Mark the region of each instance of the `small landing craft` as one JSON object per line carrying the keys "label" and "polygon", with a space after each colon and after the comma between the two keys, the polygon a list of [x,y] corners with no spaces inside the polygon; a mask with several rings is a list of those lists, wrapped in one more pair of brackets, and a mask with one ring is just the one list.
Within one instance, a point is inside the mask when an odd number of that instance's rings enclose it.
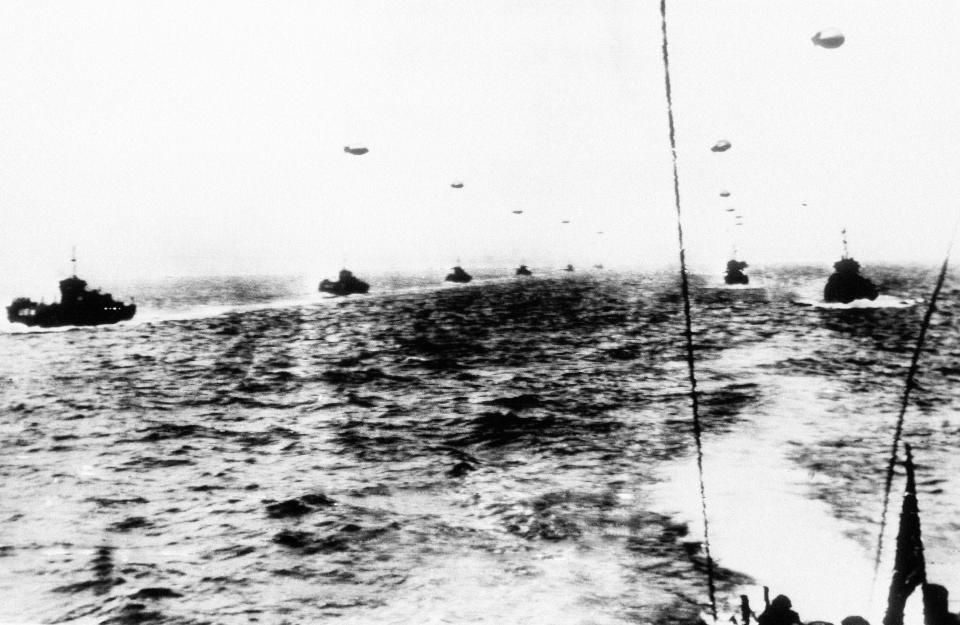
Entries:
{"label": "small landing craft", "polygon": [[468,283],[472,280],[472,276],[463,270],[463,268],[459,266],[452,267],[452,272],[445,277],[445,281],[457,283]]}
{"label": "small landing craft", "polygon": [[842,229],[843,253],[841,259],[834,264],[835,273],[830,276],[824,290],[824,302],[829,303],[840,303],[847,304],[859,299],[876,300],[879,294],[879,289],[867,278],[860,274],[860,264],[849,256],[846,237],[846,230]]}
{"label": "small landing craft", "polygon": [[724,276],[724,282],[728,285],[744,285],[749,284],[749,277],[742,271],[749,265],[744,261],[739,261],[735,259],[732,259],[727,262],[726,272]]}
{"label": "small landing craft", "polygon": [[339,279],[336,281],[323,280],[319,286],[319,291],[338,296],[344,296],[352,294],[364,294],[368,292],[369,288],[369,284],[357,278],[348,269],[342,269],[339,273]]}
{"label": "small landing craft", "polygon": [[846,232],[844,228],[843,233],[843,251],[841,259],[834,264],[834,272],[828,279],[823,291],[823,298],[820,302],[811,298],[797,298],[792,301],[798,305],[824,309],[837,309],[841,310],[877,308],[909,308],[917,304],[918,300],[910,298],[903,298],[885,294],[881,294],[882,288],[877,286],[868,278],[860,274],[860,263],[848,255]]}
{"label": "small landing craft", "polygon": [[532,272],[528,268],[526,265],[522,264],[516,269],[515,274],[519,276],[531,276]]}
{"label": "small landing craft", "polygon": [[86,290],[87,282],[76,276],[76,259],[73,255],[74,268],[72,276],[60,281],[59,286],[61,294],[60,302],[51,304],[37,303],[25,297],[16,298],[7,308],[8,320],[12,323],[21,323],[29,326],[50,327],[73,326],[89,326],[115,323],[133,318],[137,305],[118,302],[108,293],[101,293],[99,289]]}

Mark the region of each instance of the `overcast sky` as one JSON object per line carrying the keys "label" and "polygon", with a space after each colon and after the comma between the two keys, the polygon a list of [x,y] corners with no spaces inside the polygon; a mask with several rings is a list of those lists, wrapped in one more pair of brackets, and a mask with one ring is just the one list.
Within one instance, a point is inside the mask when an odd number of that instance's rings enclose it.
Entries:
{"label": "overcast sky", "polygon": [[[283,273],[329,275],[344,263],[358,271],[449,266],[459,258],[465,266],[593,264],[658,266],[676,261],[676,247],[657,0],[397,0],[44,2],[0,1],[0,281],[18,282],[26,276],[55,280],[68,270],[70,247],[78,246],[82,274],[96,281],[176,275]],[[941,256],[960,203],[960,96],[957,92],[960,14],[955,2],[670,0],[668,12],[682,192],[693,265],[709,269],[723,262],[735,241],[746,259],[757,264],[807,260],[829,264],[839,255],[839,227],[847,225],[853,254],[862,260],[934,262]],[[835,51],[815,47],[809,37],[828,26],[842,29],[847,43]],[[371,152],[357,157],[342,151],[348,143],[364,143]],[[737,207],[746,225],[734,230],[728,207]],[[734,145],[722,155],[708,149],[720,138]]]}

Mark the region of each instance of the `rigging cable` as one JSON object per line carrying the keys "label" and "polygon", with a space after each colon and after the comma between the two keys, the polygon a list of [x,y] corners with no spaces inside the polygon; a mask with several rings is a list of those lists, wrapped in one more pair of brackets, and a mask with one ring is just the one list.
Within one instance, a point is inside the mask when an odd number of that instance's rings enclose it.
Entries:
{"label": "rigging cable", "polygon": [[918,365],[926,335],[933,314],[936,308],[936,302],[945,280],[953,243],[957,230],[957,224],[955,224],[949,245],[927,308],[923,317],[906,379],[897,420],[889,459],[887,464],[884,489],[884,495],[879,534],[875,556],[873,576],[875,582],[879,569],[883,546],[883,541],[887,518],[890,494],[899,445],[902,435],[904,422],[911,391],[915,386],[915,379],[918,369]]}
{"label": "rigging cable", "polygon": [[681,289],[684,308],[686,351],[693,422],[693,433],[695,437],[701,508],[704,528],[704,545],[709,598],[712,616],[717,620],[717,611],[715,595],[714,566],[710,548],[707,508],[704,478],[701,427],[699,412],[695,367],[689,284],[686,266],[677,160],[677,155],[668,52],[666,10],[666,0],[661,0],[660,5],[662,40],[662,52],[665,74],[665,87],[669,127],[669,136],[672,158],[673,184],[677,225],[681,279]]}

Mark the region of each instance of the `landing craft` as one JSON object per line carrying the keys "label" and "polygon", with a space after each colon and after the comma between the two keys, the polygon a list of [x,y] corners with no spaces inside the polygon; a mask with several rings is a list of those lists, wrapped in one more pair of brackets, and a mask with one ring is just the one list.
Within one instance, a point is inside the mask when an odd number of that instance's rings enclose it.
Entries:
{"label": "landing craft", "polygon": [[360,144],[352,144],[344,147],[344,151],[351,154],[356,155],[362,155],[368,153],[369,150],[364,146]]}
{"label": "landing craft", "polygon": [[460,181],[458,181],[451,183],[450,187],[457,189],[463,188],[464,184]]}
{"label": "landing craft", "polygon": [[829,28],[817,32],[810,40],[816,45],[828,49],[833,49],[838,48],[843,45],[845,41],[845,37],[842,32],[835,28]]}
{"label": "landing craft", "polygon": [[344,296],[352,294],[364,294],[368,292],[369,288],[369,284],[357,278],[348,269],[342,269],[339,273],[339,277],[337,281],[323,280],[319,286],[319,291],[338,296]]}
{"label": "landing craft", "polygon": [[460,283],[468,283],[472,280],[472,276],[466,272],[459,265],[452,268],[452,273],[445,276],[445,281]]}
{"label": "landing craft", "polygon": [[7,307],[8,319],[11,323],[21,323],[28,326],[55,327],[72,325],[79,326],[89,326],[115,323],[133,318],[137,308],[135,304],[125,304],[116,300],[108,293],[101,293],[99,289],[86,290],[87,282],[77,277],[75,252],[72,259],[73,265],[73,275],[59,282],[61,301],[53,304],[37,303],[25,297],[18,297]]}
{"label": "landing craft", "polygon": [[732,146],[730,142],[726,140],[719,140],[711,147],[711,151],[716,152],[724,152],[731,148]]}

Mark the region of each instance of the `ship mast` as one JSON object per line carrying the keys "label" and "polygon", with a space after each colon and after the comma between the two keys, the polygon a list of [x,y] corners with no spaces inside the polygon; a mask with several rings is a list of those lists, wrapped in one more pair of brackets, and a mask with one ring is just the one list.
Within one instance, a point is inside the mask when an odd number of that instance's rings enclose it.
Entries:
{"label": "ship mast", "polygon": [[77,247],[73,246],[72,251],[72,255],[71,259],[73,274],[72,278],[77,278],[76,263],[76,248]]}
{"label": "ship mast", "polygon": [[846,259],[849,257],[848,250],[848,245],[846,235],[846,231],[845,226],[842,231],[842,259]]}

